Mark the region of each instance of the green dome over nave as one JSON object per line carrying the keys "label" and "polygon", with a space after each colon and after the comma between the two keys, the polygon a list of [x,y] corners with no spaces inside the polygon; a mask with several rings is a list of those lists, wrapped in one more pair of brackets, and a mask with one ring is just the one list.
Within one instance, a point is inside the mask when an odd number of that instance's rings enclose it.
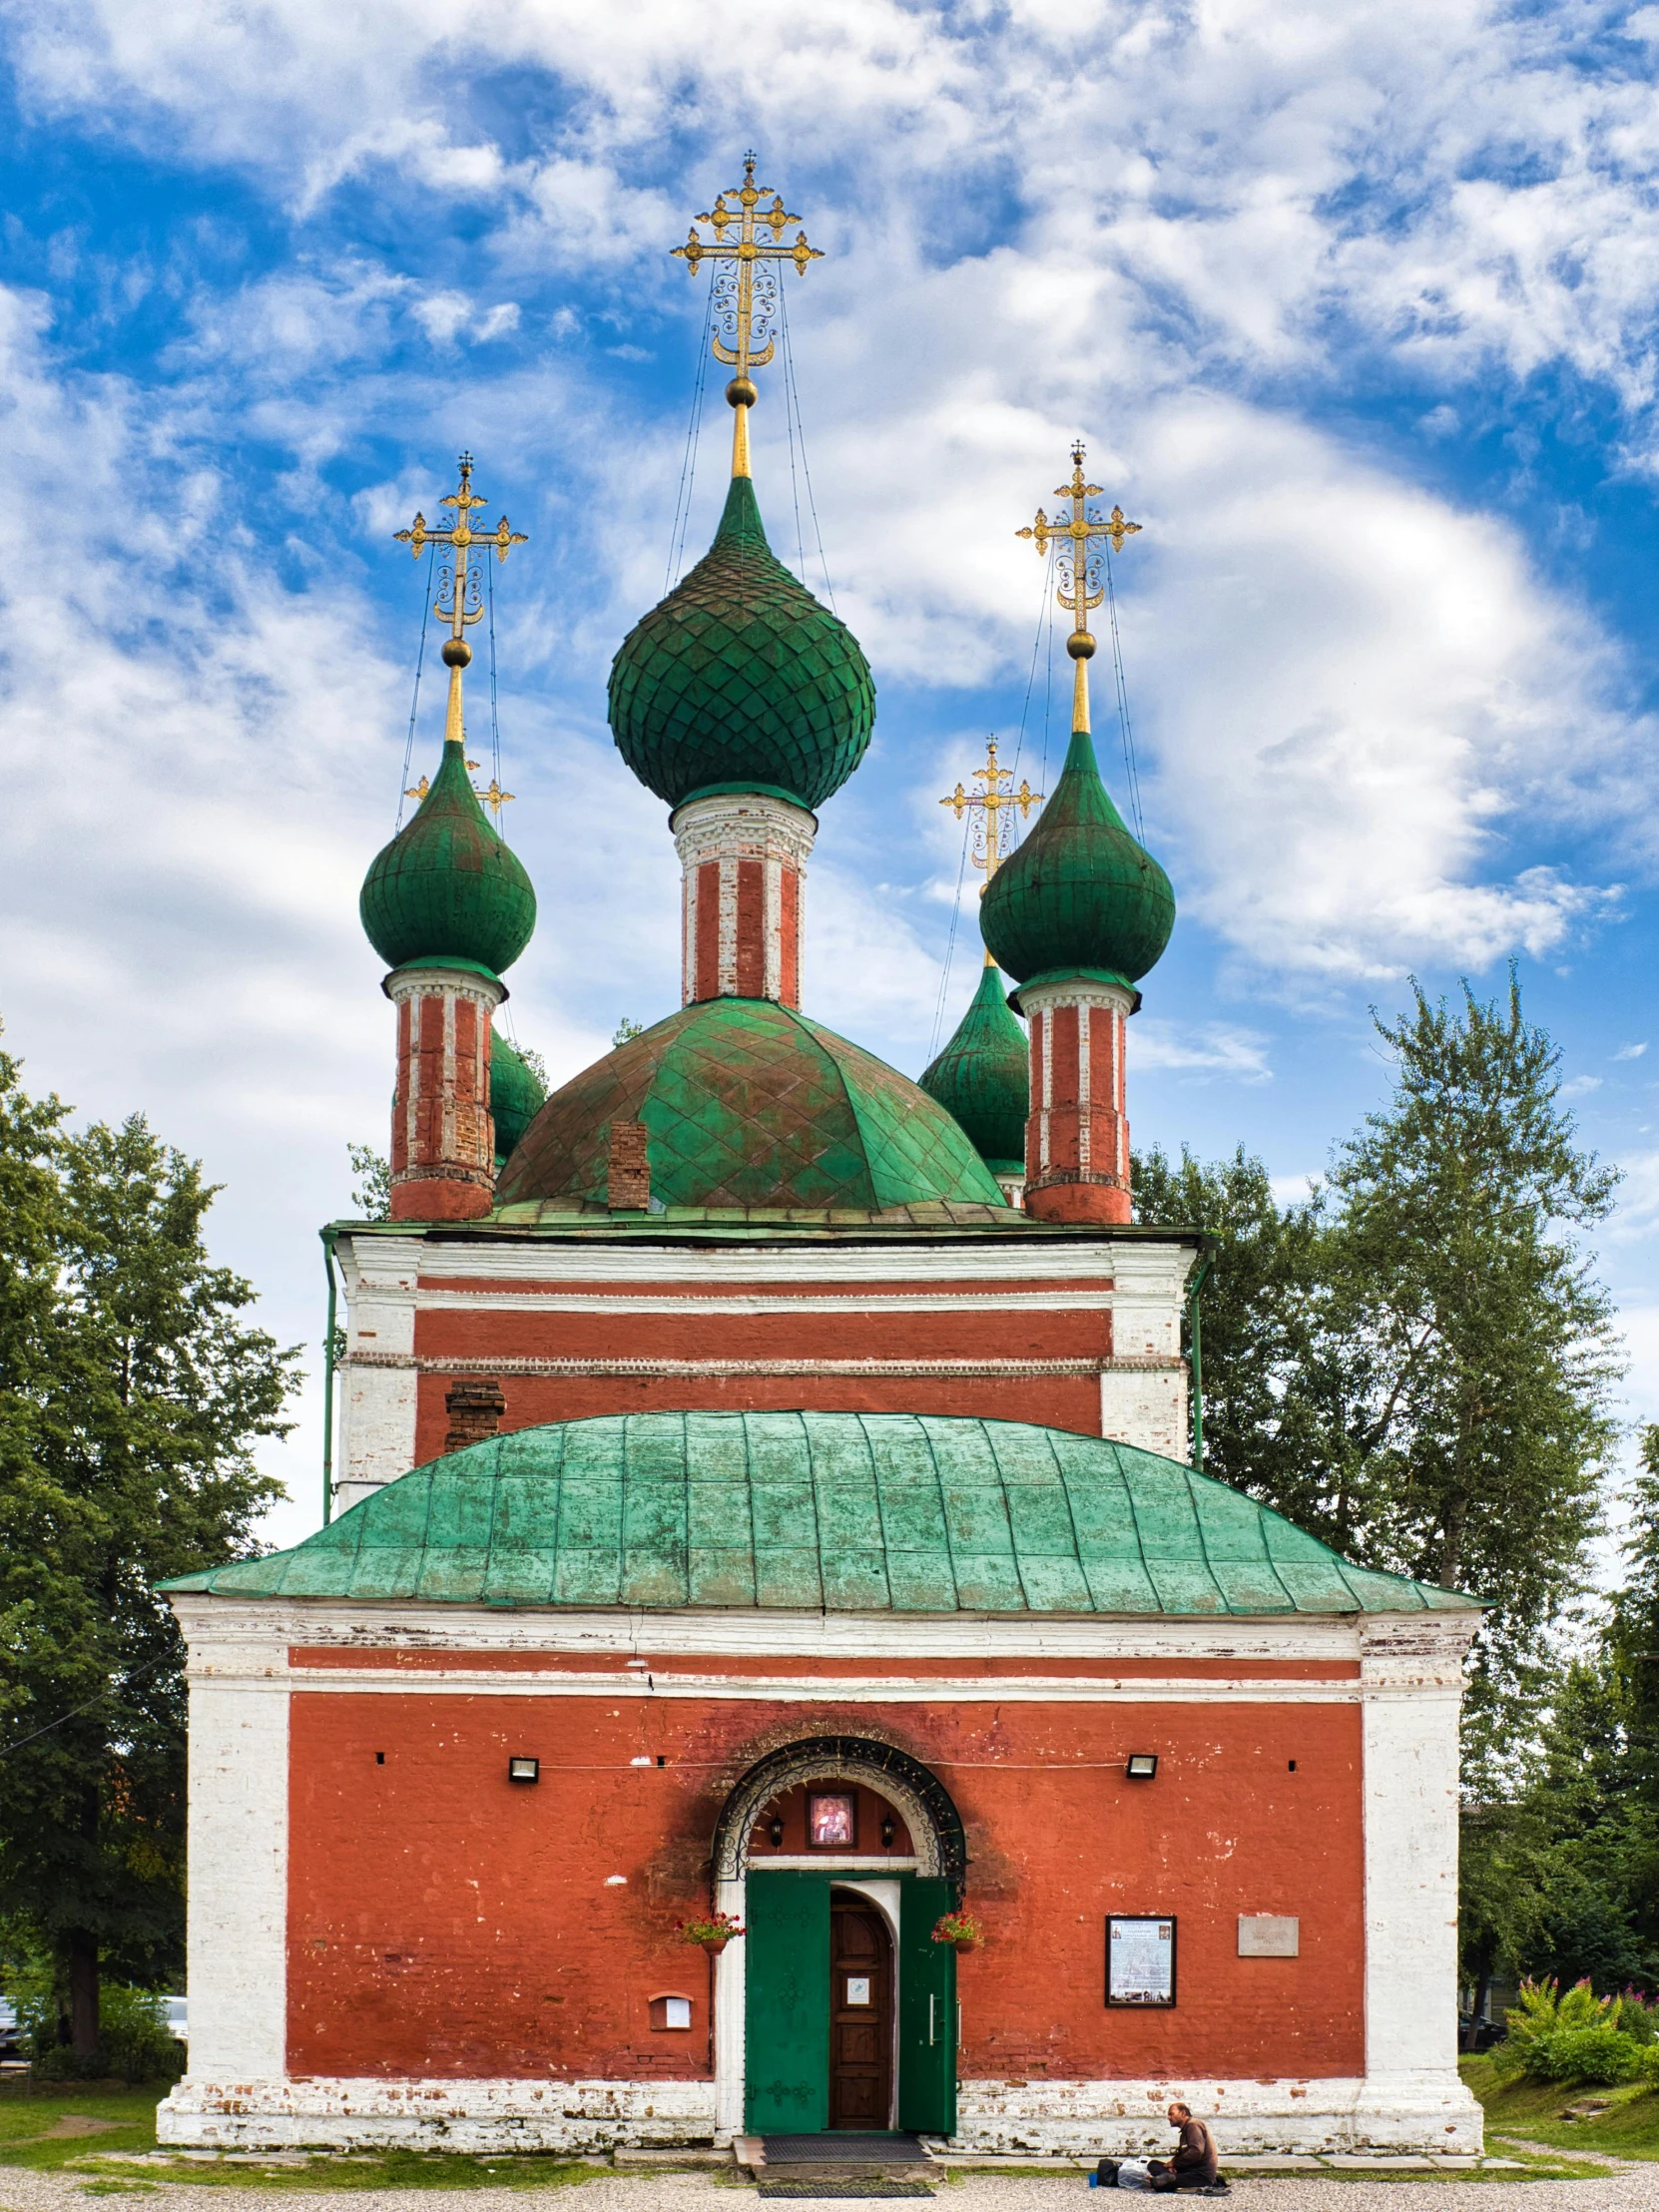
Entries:
{"label": "green dome over nave", "polygon": [[848,1210],[871,1211],[936,1202],[1003,1206],[1002,1192],[959,1125],[916,1084],[861,1049],[777,1001],[723,997],[688,1006],[622,1045],[549,1097],[498,1179],[497,1205],[571,1198],[606,1203],[612,1122],[636,1119],[647,1126],[652,1199],[668,1208]]}
{"label": "green dome over nave", "polygon": [[712,549],[637,626],[618,649],[609,682],[609,722],[618,748],[635,777],[673,808],[712,790],[771,790],[812,811],[843,784],[864,756],[873,726],[874,689],[867,661],[852,634],[771,553],[751,478],[735,476]]}
{"label": "green dome over nave", "polygon": [[520,1053],[498,1030],[491,1030],[490,1099],[498,1167],[512,1153],[547,1096],[544,1087]]}

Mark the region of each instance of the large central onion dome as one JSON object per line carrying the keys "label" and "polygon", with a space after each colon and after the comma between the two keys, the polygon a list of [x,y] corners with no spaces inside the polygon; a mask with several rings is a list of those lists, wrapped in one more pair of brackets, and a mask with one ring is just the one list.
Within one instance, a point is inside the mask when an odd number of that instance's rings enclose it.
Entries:
{"label": "large central onion dome", "polygon": [[1175,919],[1174,893],[1164,870],[1127,830],[1100,778],[1088,729],[1075,730],[1062,775],[1031,833],[989,881],[981,902],[981,931],[992,956],[1019,983],[1092,971],[1133,986],[1156,963],[1168,943]]}
{"label": "large central onion dome", "polygon": [[957,1123],[913,1082],[837,1035],[774,1001],[725,997],[686,1007],[616,1049],[548,1098],[498,1180],[498,1207],[555,1199],[606,1203],[611,1129],[618,1120],[644,1122],[652,1201],[667,1208],[881,1212],[898,1207],[944,1203],[1004,1207],[999,1188]]}
{"label": "large central onion dome", "polygon": [[1025,1031],[1008,1008],[1002,977],[995,965],[984,965],[977,991],[955,1032],[920,1078],[920,1087],[947,1110],[965,1131],[993,1173],[1017,1175],[1024,1173],[1025,1126],[1029,1108],[1029,1047]]}
{"label": "large central onion dome", "polygon": [[446,741],[439,771],[414,817],[372,860],[358,902],[362,925],[374,948],[392,969],[424,959],[470,960],[497,976],[521,954],[534,929],[537,902],[526,869],[488,822],[468,779],[463,745]]}
{"label": "large central onion dome", "polygon": [[612,664],[608,711],[615,742],[635,777],[672,807],[716,791],[770,791],[813,811],[851,776],[870,742],[875,693],[868,664],[851,633],[779,562],[768,545],[751,478],[735,476],[710,553],[627,635]]}

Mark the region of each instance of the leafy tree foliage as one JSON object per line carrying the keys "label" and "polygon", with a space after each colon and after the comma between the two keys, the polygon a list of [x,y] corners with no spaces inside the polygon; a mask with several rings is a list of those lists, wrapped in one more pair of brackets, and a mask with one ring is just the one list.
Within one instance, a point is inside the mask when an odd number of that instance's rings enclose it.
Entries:
{"label": "leafy tree foliage", "polygon": [[389,1159],[370,1145],[347,1142],[346,1149],[354,1184],[350,1202],[353,1218],[365,1221],[386,1220],[390,1213],[391,1172]]}
{"label": "leafy tree foliage", "polygon": [[255,1296],[247,1282],[210,1262],[201,1228],[215,1193],[195,1164],[157,1139],[142,1117],[70,1133],[60,1101],[28,1099],[15,1061],[0,1054],[0,1914],[29,1929],[53,1958],[78,2054],[96,2057],[100,1968],[152,1985],[179,1972],[183,1934],[184,1704],[181,1640],[156,1580],[249,1551],[255,1519],[279,1491],[251,1458],[257,1439],[280,1434],[296,1357],[243,1319]]}

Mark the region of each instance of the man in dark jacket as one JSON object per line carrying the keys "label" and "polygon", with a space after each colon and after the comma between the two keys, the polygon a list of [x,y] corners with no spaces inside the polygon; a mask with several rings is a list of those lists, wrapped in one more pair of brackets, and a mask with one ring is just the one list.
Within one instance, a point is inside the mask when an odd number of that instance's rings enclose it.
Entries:
{"label": "man in dark jacket", "polygon": [[1152,2190],[1164,2192],[1215,2187],[1218,2182],[1218,2152],[1214,2137],[1205,2123],[1195,2117],[1184,2102],[1175,2102],[1167,2109],[1170,2124],[1179,2130],[1180,2141],[1171,2162],[1151,2161],[1149,2168]]}

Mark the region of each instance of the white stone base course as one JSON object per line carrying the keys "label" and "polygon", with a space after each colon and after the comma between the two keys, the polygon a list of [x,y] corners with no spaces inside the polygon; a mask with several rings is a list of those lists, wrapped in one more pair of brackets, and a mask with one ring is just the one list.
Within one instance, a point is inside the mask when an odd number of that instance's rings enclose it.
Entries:
{"label": "white stone base course", "polygon": [[540,2081],[532,2079],[407,2079],[300,2077],[236,2081],[185,2077],[157,2110],[159,2143],[228,2149],[259,2149],[314,2146],[342,2150],[409,2147],[469,2152],[609,2150],[617,2145],[673,2145],[714,2136],[715,2084],[711,2081]]}
{"label": "white stone base course", "polygon": [[951,2143],[972,2149],[1082,2155],[1166,2154],[1172,2139],[1166,2114],[1171,2101],[1183,2101],[1212,2126],[1223,2154],[1355,2152],[1479,2154],[1482,2147],[1482,2109],[1453,2070],[1414,2075],[1294,2079],[1269,2082],[1172,2076],[1155,2081],[963,2081],[958,2090],[957,2132]]}
{"label": "white stone base course", "polygon": [[[228,2150],[419,2147],[469,2152],[610,2150],[620,2145],[671,2147],[717,2136],[713,2081],[394,2080],[305,2077],[233,2081],[186,2077],[158,2109],[158,2139],[162,2144]],[[1482,2149],[1481,2110],[1455,2073],[1414,2076],[1261,2081],[1224,2080],[963,2082],[952,2151],[1073,2157],[1167,2152],[1171,2139],[1165,2108],[1174,2098],[1187,2102],[1213,2126],[1224,2157],[1266,2153],[1477,2156]]]}

